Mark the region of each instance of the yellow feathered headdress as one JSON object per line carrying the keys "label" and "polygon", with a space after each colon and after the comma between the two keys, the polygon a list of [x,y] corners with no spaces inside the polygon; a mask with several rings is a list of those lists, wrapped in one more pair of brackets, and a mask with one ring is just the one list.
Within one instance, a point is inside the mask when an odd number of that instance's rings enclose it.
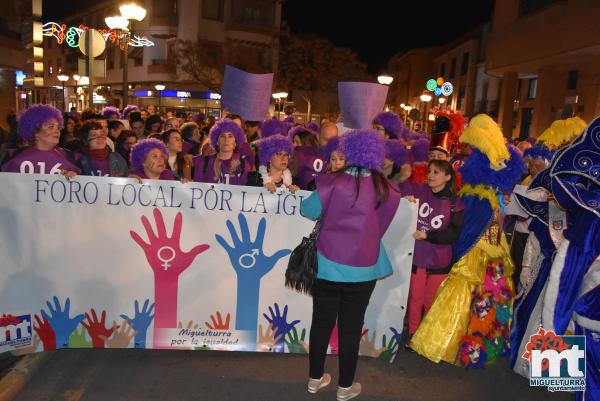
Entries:
{"label": "yellow feathered headdress", "polygon": [[460,137],[460,142],[468,144],[476,148],[487,156],[490,161],[490,166],[496,170],[500,170],[506,167],[505,161],[511,158],[506,145],[504,137],[501,130],[495,121],[489,116],[485,114],[478,114],[470,120],[469,124]]}
{"label": "yellow feathered headdress", "polygon": [[579,117],[574,117],[566,119],[554,121],[549,128],[548,128],[538,137],[536,142],[545,144],[550,150],[556,150],[571,142],[581,134],[587,128],[587,123]]}

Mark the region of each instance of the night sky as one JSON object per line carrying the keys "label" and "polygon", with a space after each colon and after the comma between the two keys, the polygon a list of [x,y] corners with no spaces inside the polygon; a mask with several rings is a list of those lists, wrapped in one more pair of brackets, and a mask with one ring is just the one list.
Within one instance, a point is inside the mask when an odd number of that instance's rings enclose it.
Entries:
{"label": "night sky", "polygon": [[[293,34],[313,33],[328,39],[337,45],[350,48],[357,52],[361,60],[367,63],[370,73],[377,74],[383,71],[389,58],[395,54],[414,48],[439,45],[449,42],[478,25],[491,19],[495,0],[459,1],[440,0],[364,1],[364,7],[358,7],[356,2],[325,0],[283,0],[283,19],[288,21]],[[58,18],[78,7],[93,4],[94,0],[67,0],[59,1],[43,0],[44,15],[50,18]]]}

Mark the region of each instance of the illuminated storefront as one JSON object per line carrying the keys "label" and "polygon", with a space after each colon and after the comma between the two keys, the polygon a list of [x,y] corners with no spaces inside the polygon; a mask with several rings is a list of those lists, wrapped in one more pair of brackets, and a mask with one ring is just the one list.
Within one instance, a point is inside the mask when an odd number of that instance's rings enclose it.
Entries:
{"label": "illuminated storefront", "polygon": [[139,106],[144,107],[151,104],[157,106],[163,111],[184,112],[191,111],[200,112],[220,118],[221,110],[221,94],[214,92],[180,90],[135,90],[133,94]]}

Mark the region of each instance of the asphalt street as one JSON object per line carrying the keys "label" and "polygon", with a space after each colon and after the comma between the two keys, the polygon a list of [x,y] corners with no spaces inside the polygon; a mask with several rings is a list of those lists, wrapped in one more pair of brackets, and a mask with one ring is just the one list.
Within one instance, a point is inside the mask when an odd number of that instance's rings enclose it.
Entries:
{"label": "asphalt street", "polygon": [[[201,351],[176,351],[124,349],[56,350],[43,367],[37,370],[23,390],[16,396],[15,401],[45,401],[146,400],[150,401],[221,400],[269,401],[274,400],[335,400],[335,382],[337,378],[337,357],[328,357],[326,371],[333,373],[334,382],[314,396],[306,392],[308,361],[307,355]],[[361,357],[356,379],[363,384],[363,393],[358,400],[390,401],[503,400],[519,401],[554,400],[575,400],[573,393],[551,393],[544,389],[529,387],[528,380],[513,373],[504,359],[482,370],[466,370],[443,363],[435,364],[415,354],[401,350],[394,364]]]}

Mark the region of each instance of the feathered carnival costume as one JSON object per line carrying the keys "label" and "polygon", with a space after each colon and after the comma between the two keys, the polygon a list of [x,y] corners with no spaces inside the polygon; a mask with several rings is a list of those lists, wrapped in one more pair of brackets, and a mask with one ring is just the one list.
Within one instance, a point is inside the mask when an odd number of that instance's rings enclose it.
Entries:
{"label": "feathered carnival costume", "polygon": [[[529,184],[526,193],[513,193],[514,200],[523,211],[532,218],[528,228],[530,232],[525,249],[523,260],[525,274],[520,291],[515,300],[513,320],[511,326],[511,366],[516,373],[529,377],[530,364],[528,360],[522,357],[527,351],[527,345],[531,336],[535,335],[543,324],[542,315],[545,294],[555,252],[564,239],[563,231],[567,225],[566,212],[560,208],[552,196],[550,168],[547,168],[536,175]],[[579,136],[585,128],[585,122],[576,117],[556,121],[540,136],[534,146],[525,152],[525,158],[542,160],[549,165],[557,151]]]}
{"label": "feathered carnival costume", "polygon": [[[586,391],[576,393],[579,400],[600,400],[600,151],[600,118],[596,118],[585,130],[583,134],[576,139],[568,146],[558,150],[550,166],[548,175],[551,192],[559,205],[566,210],[568,224],[563,233],[564,239],[558,248],[545,284],[542,303],[541,324],[545,330],[552,330],[557,335],[572,333],[585,336],[586,344]],[[538,276],[536,282],[543,278]]]}
{"label": "feathered carnival costume", "polygon": [[418,353],[435,362],[443,361],[468,367],[482,366],[492,361],[507,350],[511,309],[514,287],[510,277],[514,269],[509,253],[509,248],[502,230],[501,217],[504,208],[503,193],[511,190],[518,181],[525,168],[523,160],[516,148],[506,146],[501,130],[489,116],[481,114],[474,117],[461,136],[460,141],[474,147],[472,155],[467,158],[461,170],[464,185],[459,194],[466,207],[462,231],[454,249],[454,264],[447,278],[439,287],[432,305],[409,344]]}

